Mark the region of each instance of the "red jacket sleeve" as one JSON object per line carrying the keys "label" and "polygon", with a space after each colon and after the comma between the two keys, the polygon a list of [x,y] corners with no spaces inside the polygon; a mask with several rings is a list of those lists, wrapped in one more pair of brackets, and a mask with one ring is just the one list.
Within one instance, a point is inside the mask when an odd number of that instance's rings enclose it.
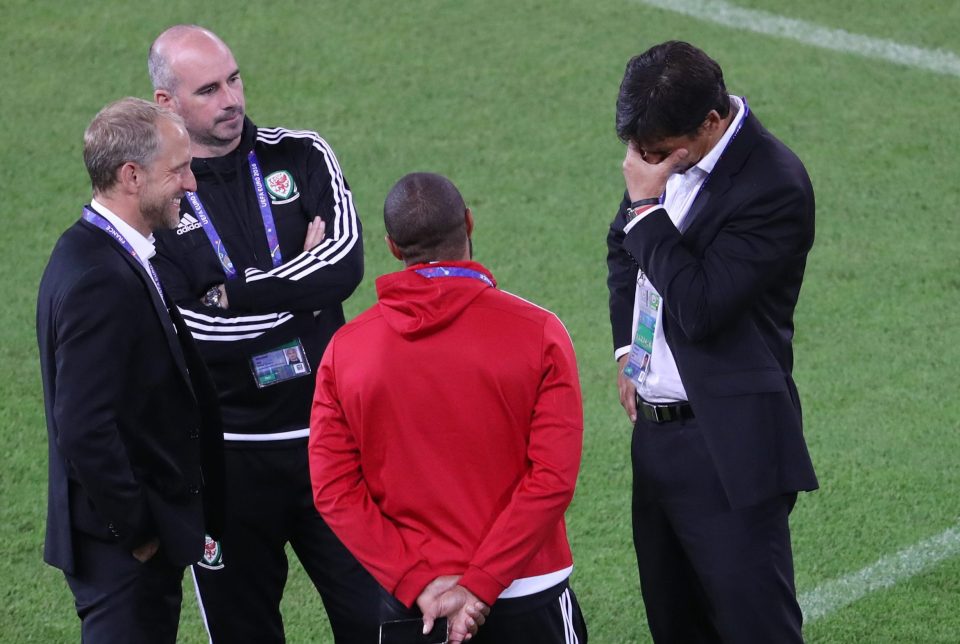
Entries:
{"label": "red jacket sleeve", "polygon": [[[346,422],[337,390],[335,363],[336,357],[336,335],[325,352],[318,371],[317,384],[312,408],[309,444],[309,461],[314,500],[317,510],[342,542],[382,586],[410,607],[425,586],[435,578],[421,552],[424,540],[409,533],[402,533],[382,512],[372,497],[362,474],[359,448],[356,437]],[[396,591],[401,584],[408,590],[404,594]]]}
{"label": "red jacket sleeve", "polygon": [[570,337],[560,321],[552,314],[544,325],[541,380],[532,417],[527,454],[529,468],[521,479],[510,500],[478,547],[459,583],[490,605],[515,578],[517,570],[521,570],[556,529],[572,499],[580,464],[583,432],[582,400],[575,355]]}

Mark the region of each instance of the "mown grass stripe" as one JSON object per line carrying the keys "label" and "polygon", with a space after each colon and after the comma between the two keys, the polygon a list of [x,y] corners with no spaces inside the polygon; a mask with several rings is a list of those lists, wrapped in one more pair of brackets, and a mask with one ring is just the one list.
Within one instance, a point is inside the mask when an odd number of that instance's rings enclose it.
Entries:
{"label": "mown grass stripe", "polygon": [[804,21],[785,17],[763,11],[741,8],[722,0],[635,0],[640,3],[730,27],[788,39],[822,48],[890,62],[943,74],[960,77],[960,56],[952,52],[936,49],[926,49],[893,41],[853,33],[840,29],[828,28]]}

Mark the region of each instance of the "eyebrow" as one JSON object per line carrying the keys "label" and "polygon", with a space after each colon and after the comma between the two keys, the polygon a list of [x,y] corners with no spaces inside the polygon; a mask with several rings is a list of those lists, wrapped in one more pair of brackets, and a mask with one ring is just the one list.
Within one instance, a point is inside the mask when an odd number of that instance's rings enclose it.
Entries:
{"label": "eyebrow", "polygon": [[[195,94],[199,94],[206,90],[210,88],[214,88],[218,86],[221,81],[218,80],[207,82],[198,87],[193,93]],[[240,71],[238,67],[225,77],[229,80],[233,78],[240,75]]]}
{"label": "eyebrow", "polygon": [[216,88],[219,83],[217,80],[213,82],[209,82],[202,85],[195,90],[194,89],[194,94],[200,94],[207,90],[212,88]]}

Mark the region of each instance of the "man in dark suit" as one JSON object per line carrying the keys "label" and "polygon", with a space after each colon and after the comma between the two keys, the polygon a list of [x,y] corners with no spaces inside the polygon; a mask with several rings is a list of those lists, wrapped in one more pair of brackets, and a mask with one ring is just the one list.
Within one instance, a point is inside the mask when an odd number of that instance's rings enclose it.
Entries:
{"label": "man in dark suit", "polygon": [[49,440],[49,491],[44,561],[63,570],[75,598],[84,642],[176,642],[183,570],[203,555],[205,530],[218,534],[222,502],[222,436],[213,387],[176,308],[170,306],[150,263],[153,230],[178,225],[180,197],[196,185],[190,169],[190,141],[180,116],[140,99],[123,99],[104,108],[93,120],[84,135],[84,159],[93,187],[93,200],[57,243],[41,281],[38,300],[37,329]]}
{"label": "man in dark suit", "polygon": [[801,612],[796,600],[788,519],[799,491],[816,489],[817,482],[803,436],[798,394],[792,378],[792,319],[814,233],[814,193],[800,159],[759,124],[744,99],[727,94],[720,66],[699,49],[683,42],[666,42],[629,61],[617,103],[617,134],[629,146],[623,166],[627,192],[608,236],[608,288],[621,402],[634,425],[632,445],[634,542],[649,625],[656,642],[801,642]]}

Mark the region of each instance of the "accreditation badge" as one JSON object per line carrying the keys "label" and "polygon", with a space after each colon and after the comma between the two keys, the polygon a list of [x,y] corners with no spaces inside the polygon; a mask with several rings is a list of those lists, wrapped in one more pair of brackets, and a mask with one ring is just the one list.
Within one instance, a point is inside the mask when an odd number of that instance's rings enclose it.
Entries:
{"label": "accreditation badge", "polygon": [[293,341],[271,350],[251,357],[250,361],[251,369],[257,387],[262,388],[288,380],[305,376],[311,374],[311,369],[301,342],[298,338]]}
{"label": "accreditation badge", "polygon": [[657,324],[657,318],[661,301],[660,297],[650,284],[645,275],[641,272],[638,279],[635,306],[636,331],[627,362],[622,373],[639,387],[643,384],[650,370],[650,364],[653,348],[653,342]]}

